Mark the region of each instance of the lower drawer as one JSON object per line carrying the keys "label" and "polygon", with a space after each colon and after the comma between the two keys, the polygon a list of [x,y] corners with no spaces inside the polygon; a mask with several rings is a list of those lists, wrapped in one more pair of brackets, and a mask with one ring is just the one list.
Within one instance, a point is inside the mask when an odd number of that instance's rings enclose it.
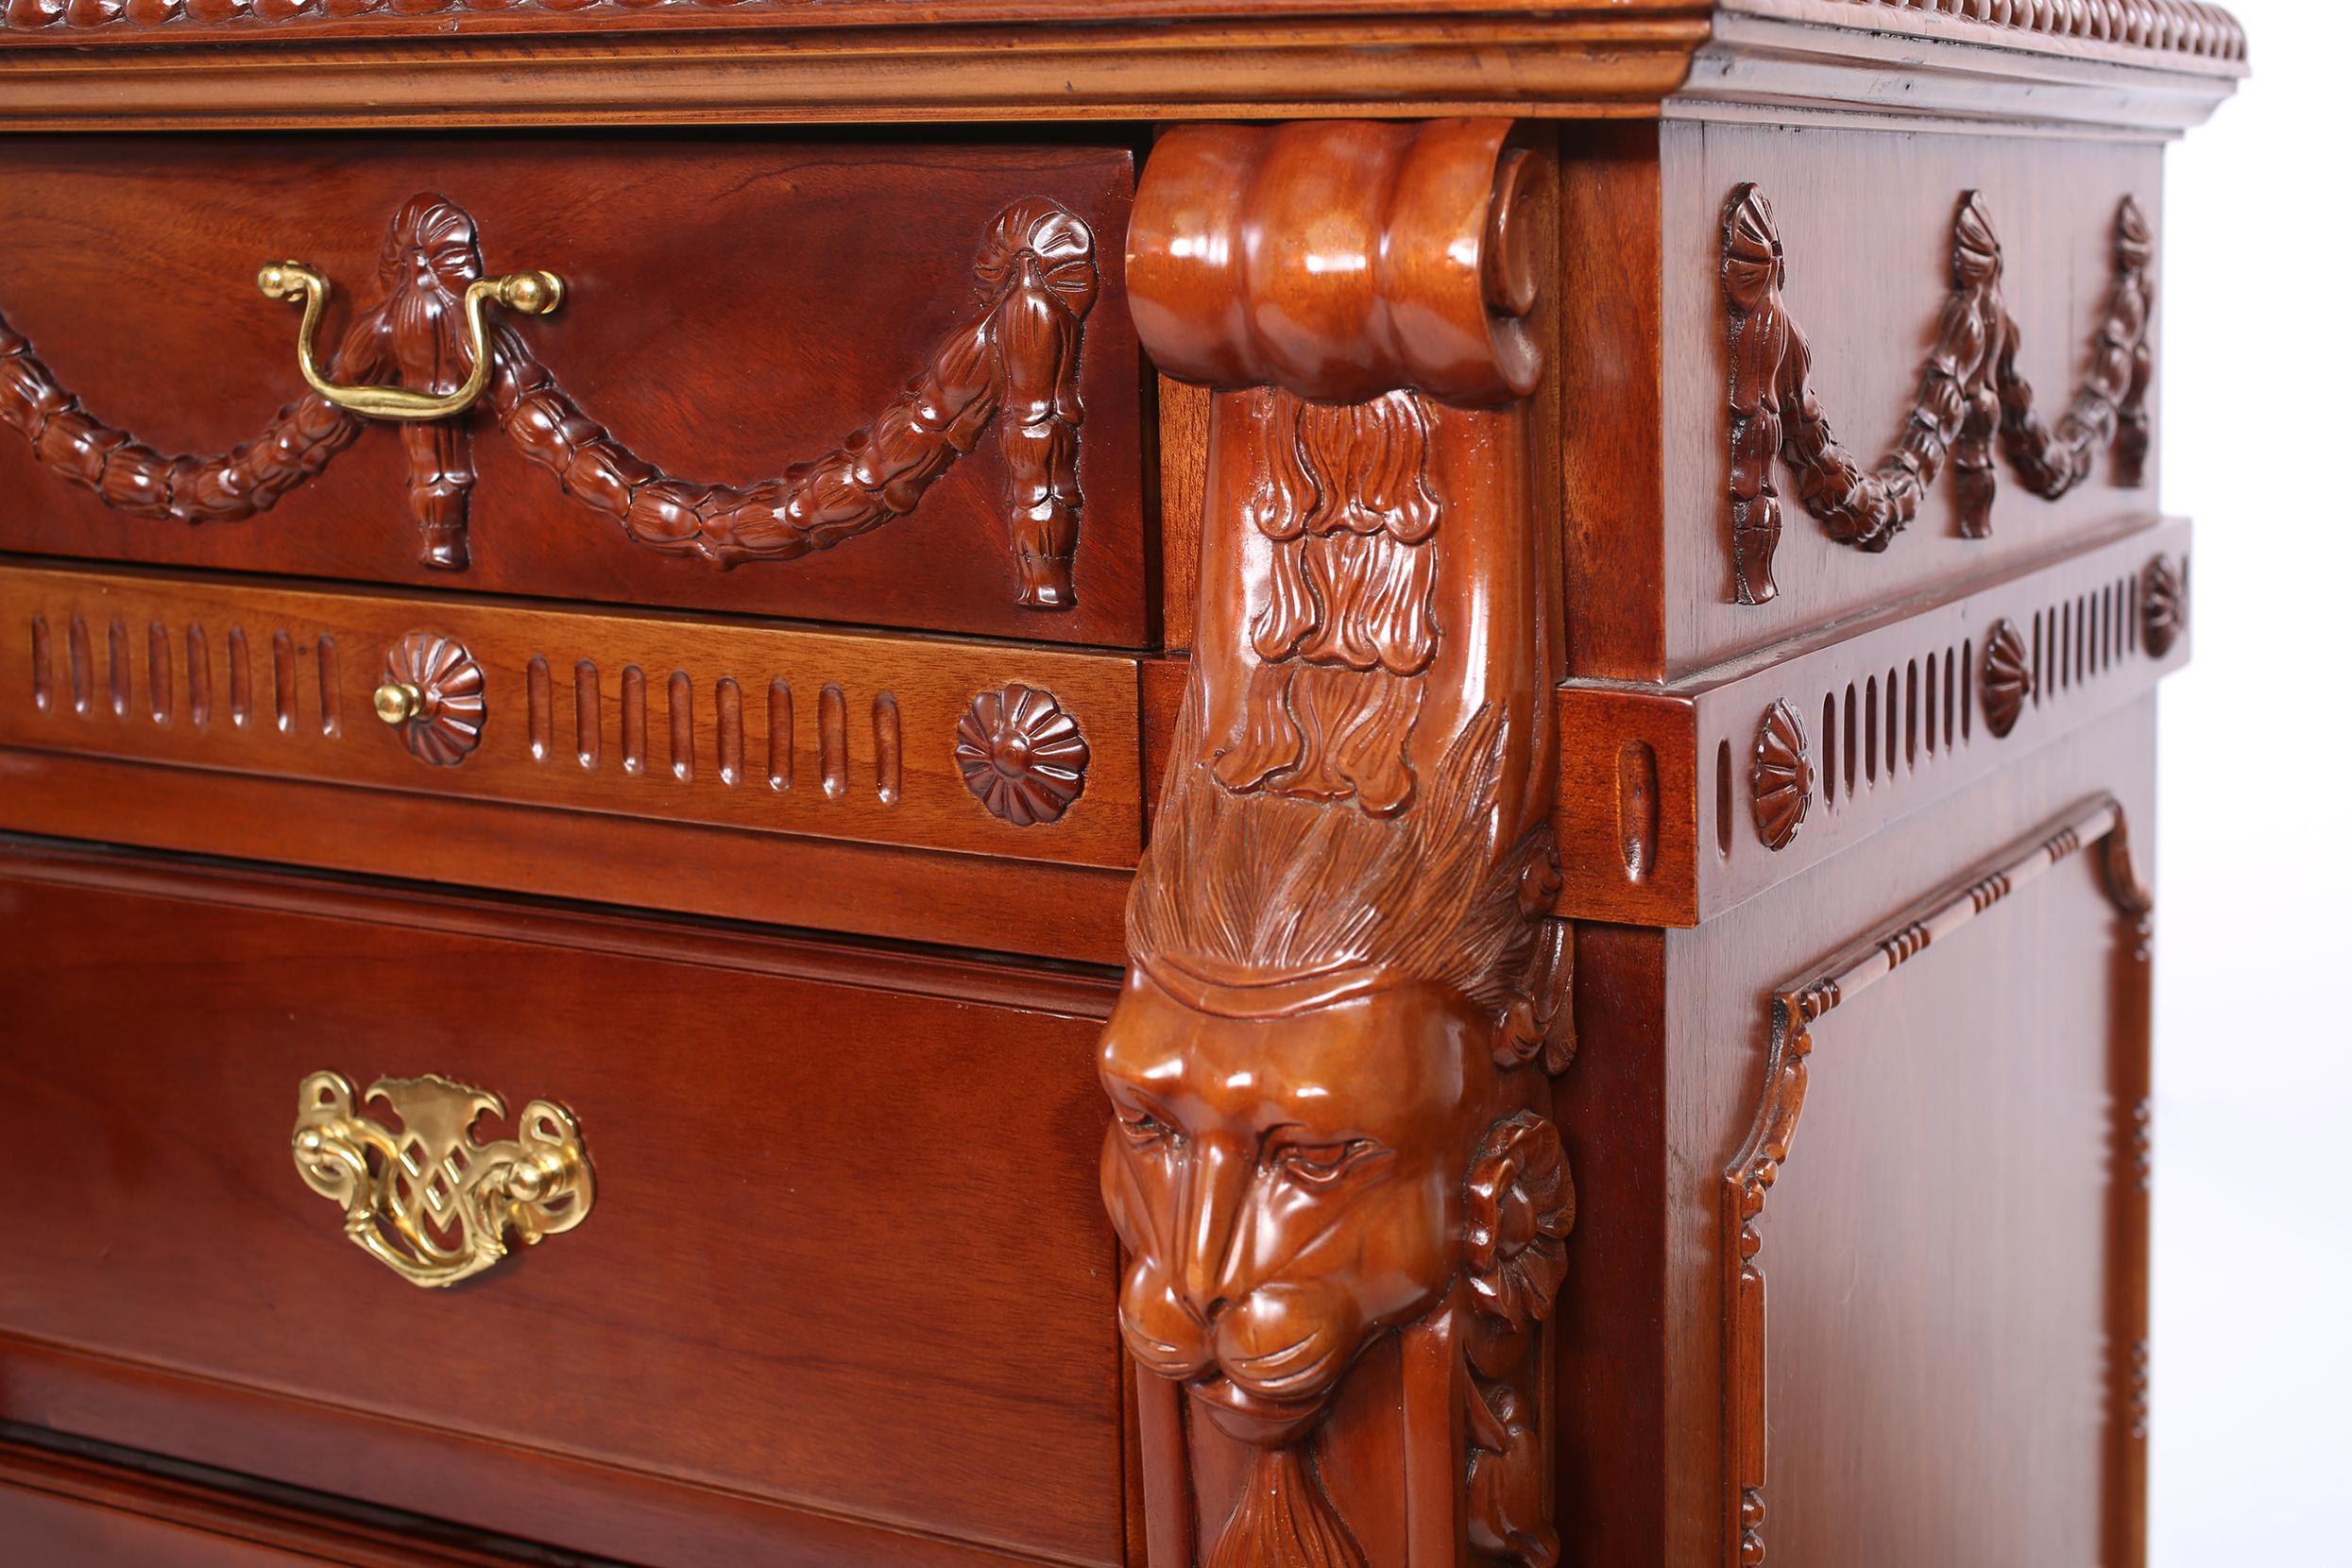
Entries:
{"label": "lower drawer", "polygon": [[[948,1542],[1047,1560],[1113,1564],[1124,1555],[1114,1251],[1092,1174],[1101,1122],[1090,1051],[1112,992],[1100,978],[60,851],[1,844],[0,1189],[0,1416],[575,1549],[648,1562],[923,1563],[973,1560]],[[416,1287],[344,1236],[341,1208],[307,1188],[289,1151],[299,1085],[322,1069],[352,1082],[435,1073],[524,1102],[557,1100],[574,1116],[594,1179],[593,1207],[578,1225],[449,1289]],[[492,1115],[470,1137],[512,1137],[514,1121]],[[706,1505],[727,1524],[706,1541],[691,1525]],[[196,1401],[237,1417],[183,1420]]]}
{"label": "lower drawer", "polygon": [[328,1564],[354,1568],[612,1568],[596,1560],[480,1537],[383,1510],[354,1508],[314,1494],[288,1492],[117,1450],[103,1457],[0,1440],[0,1540],[10,1562],[51,1568],[297,1568]]}

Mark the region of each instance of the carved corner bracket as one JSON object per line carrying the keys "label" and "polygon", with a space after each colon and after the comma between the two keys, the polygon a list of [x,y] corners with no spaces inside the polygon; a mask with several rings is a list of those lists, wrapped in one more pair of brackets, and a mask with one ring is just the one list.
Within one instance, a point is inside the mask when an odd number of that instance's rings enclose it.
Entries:
{"label": "carved corner bracket", "polygon": [[[1723,1175],[1724,1360],[1728,1564],[1750,1568],[1764,1561],[1766,1461],[1765,1285],[1758,1223],[1791,1150],[1807,1093],[1815,1023],[2090,845],[2099,849],[2102,885],[2111,903],[2134,927],[2134,956],[2144,969],[2153,896],[2134,864],[2123,809],[2112,797],[2102,797],[2066,815],[2032,839],[2028,846],[1987,861],[1951,891],[1933,896],[1890,925],[1852,945],[1814,973],[1773,993],[1763,1092],[1747,1134]],[[2145,1246],[2145,1193],[2120,1197],[2127,1245]],[[2143,1303],[2139,1324],[2126,1339],[2145,1336]]]}
{"label": "carved corner bracket", "polygon": [[[168,456],[87,413],[20,336],[0,320],[0,418],[23,434],[43,464],[132,516],[194,523],[251,518],[319,474],[366,427],[366,394],[397,383],[419,402],[484,391],[499,430],[583,504],[612,519],[639,544],[726,566],[748,559],[793,559],[833,547],[912,511],[929,486],[995,428],[1007,476],[1003,505],[1019,605],[1045,610],[1073,605],[1072,565],[1082,502],[1078,472],[1082,332],[1100,286],[1092,230],[1082,218],[1043,196],[1013,202],[993,218],[971,264],[979,308],[945,336],[897,396],[827,454],[745,486],[674,478],[629,451],[568,396],[509,321],[481,322],[482,260],[474,219],[447,197],[423,193],[404,204],[388,228],[380,267],[386,297],[356,319],[322,374],[312,367],[307,345],[327,289],[324,280],[288,263],[263,269],[264,293],[305,300],[303,370],[313,384],[250,440],[221,455]],[[410,505],[426,567],[465,570],[473,472],[470,430],[455,410],[444,417],[402,416]],[[561,287],[545,273],[503,281],[545,280],[518,308],[550,307]],[[475,340],[486,341],[491,364],[478,360]]]}
{"label": "carved corner bracket", "polygon": [[1550,158],[1495,121],[1179,128],[1159,141],[1139,184],[1126,272],[1139,333],[1164,374],[1215,387],[1195,649],[1161,809],[1129,908],[1130,975],[1101,1045],[1101,1077],[1116,1114],[1103,1149],[1103,1193],[1129,1256],[1120,1321],[1137,1373],[1153,1567],[1460,1562],[1548,1567],[1559,1552],[1548,1504],[1543,1331],[1564,1277],[1574,1185],[1550,1107],[1550,1075],[1568,1065],[1567,929],[1547,914],[1559,882],[1550,833],[1554,662],[1536,492],[1542,298],[1554,245]]}
{"label": "carved corner bracket", "polygon": [[1777,457],[1797,476],[1799,502],[1837,543],[1880,552],[1916,517],[1921,499],[1950,462],[1959,492],[1959,533],[1968,538],[1989,537],[1996,488],[1993,455],[1995,439],[2026,488],[2047,500],[2057,500],[2089,479],[2099,452],[2112,450],[2118,484],[2141,486],[2149,449],[2153,234],[2137,202],[2125,196],[2116,215],[2111,296],[2093,333],[2088,372],[2054,428],[2044,422],[2015,362],[2021,334],[2003,298],[2003,250],[1982,194],[1966,192],[1953,220],[1951,288],[1901,436],[1874,469],[1866,469],[1839,441],[1811,383],[1812,343],[1786,305],[1787,263],[1776,217],[1761,189],[1750,182],[1733,191],[1723,220],[1721,273],[1730,348],[1730,506],[1735,599],[1743,605],[1764,605],[1778,595],[1772,564],[1781,537],[1781,503],[1772,470]]}

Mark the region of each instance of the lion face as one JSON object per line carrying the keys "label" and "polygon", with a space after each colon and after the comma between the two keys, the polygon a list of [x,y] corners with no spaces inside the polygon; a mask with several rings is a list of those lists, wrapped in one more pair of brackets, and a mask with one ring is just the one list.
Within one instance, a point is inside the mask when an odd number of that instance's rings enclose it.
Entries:
{"label": "lion face", "polygon": [[1116,1113],[1101,1157],[1105,1201],[1132,1260],[1121,1296],[1121,1325],[1132,1353],[1150,1371],[1185,1383],[1229,1436],[1267,1447],[1291,1442],[1315,1424],[1349,1366],[1376,1332],[1420,1317],[1441,1299],[1457,1270],[1464,1173],[1491,1090],[1491,1019],[1450,991],[1421,983],[1369,990],[1277,1016],[1229,1015],[1180,1001],[1140,967],[1132,971],[1100,1046],[1099,1074]]}

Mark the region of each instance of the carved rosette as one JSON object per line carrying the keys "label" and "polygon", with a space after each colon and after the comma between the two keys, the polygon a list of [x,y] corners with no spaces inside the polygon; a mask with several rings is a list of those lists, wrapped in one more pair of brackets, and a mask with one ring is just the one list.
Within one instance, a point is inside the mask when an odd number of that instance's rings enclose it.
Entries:
{"label": "carved rosette", "polygon": [[411,689],[418,695],[415,709],[394,723],[410,754],[430,764],[451,767],[462,762],[478,746],[486,713],[484,673],[467,650],[453,639],[427,631],[406,633],[387,653],[383,681],[387,688]]}
{"label": "carved rosette", "polygon": [[2005,619],[1996,622],[1987,633],[1979,679],[1980,696],[1986,727],[1998,739],[2011,734],[2035,690],[2034,675],[2026,642],[2014,623]]}
{"label": "carved rosette", "polygon": [[1784,699],[1769,707],[1759,726],[1750,780],[1754,818],[1759,836],[1771,851],[1783,850],[1795,840],[1814,800],[1815,774],[1807,734],[1799,715]]}
{"label": "carved rosette", "polygon": [[1155,1564],[1321,1568],[1458,1559],[1465,1541],[1481,1567],[1549,1568],[1559,1549],[1548,1505],[1541,1343],[1564,1279],[1575,1193],[1551,1109],[1550,1073],[1570,1060],[1566,929],[1550,915],[1561,882],[1548,826],[1558,769],[1548,595],[1533,480],[1542,452],[1527,401],[1542,378],[1541,260],[1551,247],[1550,165],[1491,121],[1180,127],[1156,145],[1136,195],[1126,275],[1139,334],[1164,373],[1215,387],[1193,656],[1161,804],[1129,906],[1129,979],[1104,1034],[1099,1072],[1116,1115],[1103,1148],[1103,1193],[1128,1258],[1120,1323],[1135,1364]]}
{"label": "carved rosette", "polygon": [[2161,658],[2170,654],[2187,626],[2187,585],[2182,568],[2169,555],[2157,554],[2147,564],[2141,578],[2141,635],[2143,646],[2152,656]]}
{"label": "carved rosette", "polygon": [[1491,1129],[1466,1181],[1465,1250],[1469,1284],[1478,1309],[1515,1329],[1549,1319],[1566,1269],[1564,1238],[1575,1225],[1576,1192],[1557,1129],[1546,1117],[1525,1112]]}
{"label": "carved rosette", "polygon": [[1782,520],[1772,468],[1778,458],[1797,476],[1799,501],[1834,541],[1868,552],[1883,552],[1912,520],[1948,462],[1955,473],[1960,536],[1980,538],[1991,533],[1997,444],[2030,491],[2055,501],[2090,478],[2098,452],[2113,450],[2118,484],[2141,485],[2149,441],[2153,234],[2136,201],[2125,196],[2116,212],[2113,289],[2093,334],[2089,372],[2054,429],[2037,413],[2034,391],[2016,367],[2020,332],[2003,298],[2003,255],[1987,206],[1978,192],[1964,193],[1953,220],[1949,296],[1900,438],[1875,468],[1866,468],[1840,443],[1810,379],[1814,350],[1784,299],[1789,265],[1771,205],[1752,182],[1734,189],[1723,219],[1721,281],[1730,349],[1729,483],[1734,597],[1740,604],[1762,605],[1778,595],[1772,570]]}
{"label": "carved rosette", "polygon": [[1082,792],[1091,753],[1079,724],[1050,692],[1016,683],[977,696],[956,725],[955,761],[968,790],[992,814],[1018,827],[1057,822]]}

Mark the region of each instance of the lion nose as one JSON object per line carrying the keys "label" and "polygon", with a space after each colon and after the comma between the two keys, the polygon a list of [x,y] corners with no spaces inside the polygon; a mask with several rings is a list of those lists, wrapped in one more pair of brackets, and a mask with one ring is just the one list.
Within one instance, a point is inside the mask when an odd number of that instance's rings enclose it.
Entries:
{"label": "lion nose", "polygon": [[1179,1202],[1179,1241],[1183,1254],[1181,1279],[1185,1299],[1204,1322],[1213,1321],[1227,1303],[1231,1250],[1253,1167],[1249,1151],[1240,1141],[1223,1134],[1211,1133],[1196,1138],[1185,1166]]}

